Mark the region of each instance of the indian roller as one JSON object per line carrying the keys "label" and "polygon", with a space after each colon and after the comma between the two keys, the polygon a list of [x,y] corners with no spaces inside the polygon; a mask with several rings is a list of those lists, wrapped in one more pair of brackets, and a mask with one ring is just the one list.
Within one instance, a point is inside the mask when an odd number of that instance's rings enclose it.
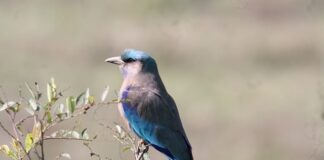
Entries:
{"label": "indian roller", "polygon": [[131,130],[140,138],[145,142],[149,144],[172,160],[193,160],[191,146],[183,128],[176,104],[172,97],[168,93],[160,77],[156,62],[150,55],[142,51],[131,49],[125,49],[121,56],[106,59],[106,62],[112,63],[118,65],[123,76],[123,82],[120,90],[119,97],[121,100],[118,105],[118,109],[121,115]]}

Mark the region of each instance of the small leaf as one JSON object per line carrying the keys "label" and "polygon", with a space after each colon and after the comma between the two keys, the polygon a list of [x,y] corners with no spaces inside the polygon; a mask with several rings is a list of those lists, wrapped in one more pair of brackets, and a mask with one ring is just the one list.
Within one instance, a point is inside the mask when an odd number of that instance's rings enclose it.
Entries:
{"label": "small leaf", "polygon": [[26,87],[34,99],[36,99],[36,97],[30,86],[26,81],[25,83]]}
{"label": "small leaf", "polygon": [[122,131],[122,129],[120,125],[116,125],[115,127],[116,127],[118,133],[121,133]]}
{"label": "small leaf", "polygon": [[19,143],[20,142],[14,139],[12,139],[12,146],[14,150],[15,148],[15,154],[19,156],[18,157],[24,154],[23,150]]}
{"label": "small leaf", "polygon": [[49,82],[47,85],[47,94],[48,102],[52,102],[53,97],[52,88]]}
{"label": "small leaf", "polygon": [[[53,91],[55,91],[56,93],[57,88],[55,82],[55,80],[52,76],[51,80],[51,84]],[[55,96],[56,96],[56,95],[55,94]]]}
{"label": "small leaf", "polygon": [[75,110],[76,104],[76,100],[73,96],[69,96],[66,100],[66,104],[68,108],[70,113],[73,113]]}
{"label": "small leaf", "polygon": [[30,108],[24,108],[26,111],[27,112],[31,115],[34,115],[34,110],[33,110]]}
{"label": "small leaf", "polygon": [[143,155],[143,159],[146,160],[150,160],[149,156],[147,152],[146,151]]}
{"label": "small leaf", "polygon": [[88,99],[88,101],[91,106],[94,105],[95,101],[95,100],[94,96],[89,96]]}
{"label": "small leaf", "polygon": [[9,101],[9,102],[3,104],[1,108],[0,106],[0,111],[2,111],[14,106],[14,105],[18,104],[17,103],[13,101]]}
{"label": "small leaf", "polygon": [[88,87],[85,93],[85,104],[88,104],[89,103],[90,89]]}
{"label": "small leaf", "polygon": [[58,118],[59,116],[60,120],[64,114],[65,115],[66,114],[64,110],[65,107],[64,104],[60,104],[56,109],[56,114]]}
{"label": "small leaf", "polygon": [[71,131],[71,136],[74,138],[80,138],[80,134],[79,133],[75,131]]}
{"label": "small leaf", "polygon": [[81,105],[85,104],[85,92],[83,92],[77,97],[76,102],[76,103],[78,106]]}
{"label": "small leaf", "polygon": [[123,152],[125,152],[131,149],[131,147],[129,146],[127,146],[123,148],[122,151]]}
{"label": "small leaf", "polygon": [[52,103],[56,101],[57,99],[57,90],[54,78],[51,78],[51,82],[47,84],[47,92],[48,102]]}
{"label": "small leaf", "polygon": [[105,101],[107,96],[109,92],[109,86],[107,86],[102,94],[101,98],[101,102],[104,102]]}
{"label": "small leaf", "polygon": [[40,139],[41,135],[41,126],[40,122],[36,122],[33,127],[32,133],[31,133],[34,140],[34,142],[36,142]]}
{"label": "small leaf", "polygon": [[0,145],[0,151],[7,155],[9,158],[13,159],[17,159],[13,151],[6,145],[2,145],[1,147]]}
{"label": "small leaf", "polygon": [[79,139],[81,137],[79,133],[76,131],[64,131],[67,132],[62,135],[63,137],[67,137],[78,138]]}
{"label": "small leaf", "polygon": [[81,132],[81,136],[83,136],[85,132],[86,133],[87,132],[87,128],[83,129]]}
{"label": "small leaf", "polygon": [[12,106],[8,108],[10,110],[16,113],[20,110],[20,105],[21,104],[17,103]]}
{"label": "small leaf", "polygon": [[87,128],[86,127],[83,131],[82,129],[81,136],[83,139],[89,139],[89,136],[87,132]]}
{"label": "small leaf", "polygon": [[34,100],[36,99],[29,99],[29,104],[32,108],[34,111],[38,111],[39,110],[39,106],[38,106],[36,101]]}
{"label": "small leaf", "polygon": [[40,90],[39,86],[37,82],[35,82],[36,92],[37,94],[36,99],[39,100],[41,98],[42,94]]}
{"label": "small leaf", "polygon": [[60,113],[64,113],[64,106],[65,108],[64,104],[60,104],[58,108],[58,112]]}
{"label": "small leaf", "polygon": [[57,131],[53,132],[50,136],[50,137],[55,138],[57,137],[60,131]]}
{"label": "small leaf", "polygon": [[63,157],[64,158],[68,159],[72,159],[70,154],[68,153],[62,153],[55,159],[59,159]]}
{"label": "small leaf", "polygon": [[34,142],[33,135],[30,133],[28,133],[25,138],[25,148],[26,152],[28,152],[32,149]]}
{"label": "small leaf", "polygon": [[50,112],[51,111],[45,111],[45,114],[47,123],[52,123],[52,116]]}

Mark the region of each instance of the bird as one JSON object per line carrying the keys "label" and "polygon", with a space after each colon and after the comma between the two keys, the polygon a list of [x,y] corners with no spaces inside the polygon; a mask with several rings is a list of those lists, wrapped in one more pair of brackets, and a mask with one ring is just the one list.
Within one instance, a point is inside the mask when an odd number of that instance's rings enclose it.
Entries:
{"label": "bird", "polygon": [[170,160],[193,160],[192,149],[191,145],[187,137],[179,115],[178,109],[174,100],[169,94],[166,89],[159,74],[156,61],[147,53],[143,51],[132,49],[125,49],[120,56],[108,58],[105,61],[119,66],[123,79],[119,94],[120,103],[118,105],[118,109],[121,116],[125,121],[127,126],[141,139],[146,143],[165,155]]}

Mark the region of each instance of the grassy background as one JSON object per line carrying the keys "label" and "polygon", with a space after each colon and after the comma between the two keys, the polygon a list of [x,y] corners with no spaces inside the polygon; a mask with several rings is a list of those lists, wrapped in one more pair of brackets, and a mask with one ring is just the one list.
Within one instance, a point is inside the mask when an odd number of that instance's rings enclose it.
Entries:
{"label": "grassy background", "polygon": [[[108,0],[62,0],[50,1],[46,0],[8,1],[0,1],[0,82],[9,97],[13,99],[17,97],[16,89],[26,81],[31,82],[37,81],[44,86],[51,76],[55,77],[61,88],[69,88],[67,94],[79,93],[88,87],[99,96],[105,85],[111,86],[110,99],[115,97],[114,91],[118,90],[122,80],[117,67],[104,63],[105,58],[118,55],[126,48],[135,48],[149,52],[158,62],[160,73],[168,90],[176,100],[188,136],[192,144],[194,157],[198,160],[211,159],[226,160],[319,160],[324,158],[324,124],[321,118],[324,102],[321,95],[324,90],[322,75],[324,43],[324,4],[319,0],[288,0],[280,1],[254,0],[220,1],[204,0],[200,1],[144,0],[133,1],[129,0],[112,1]],[[97,123],[111,124],[115,121],[120,122],[116,107],[112,106],[93,111],[81,119],[81,127],[88,127],[90,134],[98,134],[99,138],[93,145],[94,150],[100,154],[116,160],[123,159],[131,159],[129,154],[121,153],[122,147],[113,139],[110,132]],[[90,159],[87,150],[77,142],[56,141],[47,144],[46,158],[50,160],[63,151],[71,153],[73,159]],[[152,149],[150,158],[158,160],[165,158]],[[0,144],[8,142],[8,137],[0,130]],[[75,120],[60,126],[65,127],[71,126]],[[0,121],[6,121],[6,117],[0,116]]]}

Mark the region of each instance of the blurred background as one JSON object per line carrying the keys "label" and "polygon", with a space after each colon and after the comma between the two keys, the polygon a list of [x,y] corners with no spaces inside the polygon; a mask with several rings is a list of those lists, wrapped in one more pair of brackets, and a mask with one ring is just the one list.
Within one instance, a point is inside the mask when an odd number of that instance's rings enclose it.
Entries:
{"label": "blurred background", "polygon": [[[143,50],[151,54],[157,60],[160,73],[169,92],[176,100],[184,126],[193,148],[193,153],[196,160],[289,160],[324,160],[324,122],[321,116],[324,108],[323,59],[324,45],[324,3],[320,0],[283,0],[279,1],[255,0],[202,0],[198,1],[188,0],[121,0],[117,1],[107,0],[54,0],[36,0],[16,1],[0,0],[0,84],[6,92],[8,99],[17,99],[19,85],[24,87],[24,82],[38,82],[43,90],[51,77],[55,77],[60,89],[68,88],[66,94],[77,94],[88,88],[98,97],[106,85],[110,86],[109,98],[114,99],[122,81],[118,68],[103,61],[108,57],[119,55],[126,48],[133,48]],[[98,134],[98,140],[91,144],[94,151],[103,156],[118,160],[132,159],[131,154],[122,152],[122,146],[113,139],[109,130],[99,125],[100,122],[108,125],[121,121],[115,105],[97,109],[82,117],[59,126],[65,128],[75,124],[88,128],[89,134]],[[72,159],[85,160],[90,159],[87,149],[78,142],[60,141],[52,141],[46,144],[46,159],[51,160],[61,152],[70,152]],[[164,160],[164,156],[150,149],[151,160]],[[8,143],[9,137],[0,129],[0,144]],[[2,114],[0,119],[3,123],[9,121]],[[0,159],[6,159],[2,154]]]}

